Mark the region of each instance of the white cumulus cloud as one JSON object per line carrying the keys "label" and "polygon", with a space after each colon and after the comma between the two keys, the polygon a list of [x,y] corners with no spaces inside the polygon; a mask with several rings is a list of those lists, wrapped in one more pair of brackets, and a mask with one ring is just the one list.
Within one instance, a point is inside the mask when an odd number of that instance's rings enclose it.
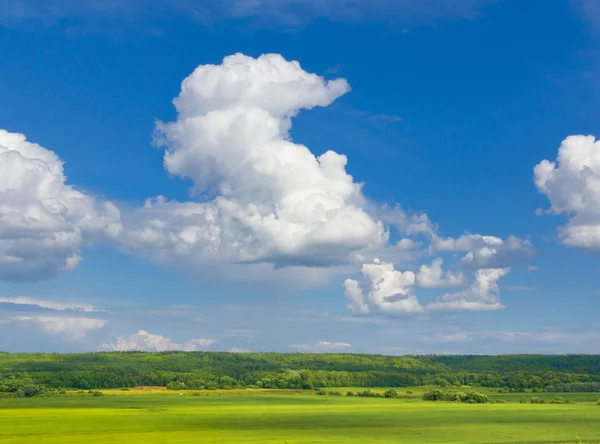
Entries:
{"label": "white cumulus cloud", "polygon": [[395,270],[393,264],[383,262],[376,258],[373,262],[362,266],[362,273],[364,277],[364,281],[360,283],[355,280],[347,279],[344,284],[345,297],[350,300],[348,308],[356,314],[365,314],[371,312],[366,302],[367,300],[378,311],[390,314],[412,314],[421,312],[423,309],[413,292],[416,276],[412,271],[403,272]]}
{"label": "white cumulus cloud", "polygon": [[382,223],[375,220],[363,209],[365,202],[361,188],[345,170],[347,157],[331,150],[317,157],[306,146],[293,142],[290,137],[291,120],[300,110],[327,105],[350,89],[345,79],[327,80],[303,70],[299,64],[273,53],[254,58],[237,54],[225,58],[221,65],[200,65],[182,84],[181,94],[173,101],[179,115],[174,122],[157,124],[157,141],[166,149],[164,164],[169,174],[193,180],[196,202],[169,201],[161,197],[149,200],[144,207],[129,215],[119,239],[124,248],[152,257],[161,263],[189,267],[196,272],[199,266],[209,267],[215,264],[267,264],[272,268],[329,266],[351,262],[357,252],[379,246],[388,240]]}
{"label": "white cumulus cloud", "polygon": [[460,286],[465,282],[465,276],[462,272],[455,273],[448,271],[443,271],[442,267],[443,263],[443,259],[437,258],[432,261],[431,265],[424,264],[420,267],[416,276],[416,284],[421,287],[426,288],[440,288]]}
{"label": "white cumulus cloud", "polygon": [[28,142],[24,135],[0,130],[0,279],[29,281],[42,279],[76,267],[81,260],[80,251],[82,246],[101,235],[116,235],[120,228],[119,213],[115,206],[108,202],[100,202],[66,184],[63,163],[55,153],[37,144]]}
{"label": "white cumulus cloud", "polygon": [[461,259],[462,265],[471,269],[505,267],[514,265],[521,262],[525,262],[533,256],[534,250],[530,241],[511,236],[505,239],[495,236],[475,234],[465,234],[457,238],[449,237],[445,238],[434,235],[430,246],[431,252],[463,252],[467,253]]}
{"label": "white cumulus cloud", "polygon": [[595,250],[600,249],[600,141],[596,141],[593,136],[574,135],[566,138],[559,148],[556,161],[544,160],[534,167],[535,183],[540,193],[544,194],[550,201],[551,206],[548,212],[555,214],[564,214],[570,217],[567,225],[560,229],[560,236],[564,244],[571,246]]}
{"label": "white cumulus cloud", "polygon": [[217,341],[213,339],[194,339],[187,341],[182,344],[177,343],[171,339],[163,336],[150,333],[140,329],[137,333],[124,337],[120,336],[116,338],[116,342],[112,344],[104,344],[101,348],[107,351],[146,351],[151,352],[174,351],[191,351],[204,350],[208,349],[211,345]]}
{"label": "white cumulus cloud", "polygon": [[508,273],[511,270],[507,268],[501,269],[495,269],[479,269],[474,274],[474,279],[470,287],[463,291],[444,295],[428,305],[426,309],[434,311],[483,311],[498,310],[504,308],[499,296],[499,288],[497,282],[500,278]]}

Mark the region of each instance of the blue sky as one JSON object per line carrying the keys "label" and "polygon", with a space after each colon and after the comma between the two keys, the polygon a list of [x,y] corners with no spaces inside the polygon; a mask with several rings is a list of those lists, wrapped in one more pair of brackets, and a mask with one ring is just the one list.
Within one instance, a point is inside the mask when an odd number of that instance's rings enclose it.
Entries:
{"label": "blue sky", "polygon": [[599,352],[600,191],[600,146],[590,137],[599,133],[596,111],[600,102],[599,9],[593,0],[558,0],[544,3],[544,10],[513,0],[463,0],[428,2],[421,0],[220,1],[78,2],[68,0],[0,2],[0,349],[8,351],[166,350],[171,349],[407,353]]}

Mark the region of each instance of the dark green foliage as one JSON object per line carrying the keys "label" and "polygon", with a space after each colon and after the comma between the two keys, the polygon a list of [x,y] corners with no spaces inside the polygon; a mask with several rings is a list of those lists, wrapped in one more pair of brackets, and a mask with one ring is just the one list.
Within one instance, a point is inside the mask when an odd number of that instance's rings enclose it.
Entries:
{"label": "dark green foliage", "polygon": [[192,352],[165,352],[159,353],[123,352],[116,353],[54,354],[32,353],[16,354],[0,353],[0,392],[26,397],[35,390],[25,386],[37,386],[39,395],[44,387],[89,390],[143,386],[165,386],[173,390],[210,390],[245,387],[299,389],[331,388],[336,387],[477,386],[497,388],[499,392],[567,392],[600,391],[600,355],[571,355],[563,356],[541,355],[469,356],[391,356],[344,354],[312,354]]}
{"label": "dark green foliage", "polygon": [[553,404],[570,404],[573,402],[571,401],[563,398],[559,396],[554,396],[552,400],[548,403]]}
{"label": "dark green foliage", "polygon": [[461,392],[445,393],[440,390],[432,390],[424,393],[422,398],[426,401],[449,401],[474,404],[479,404],[490,403],[490,399],[486,395],[479,392],[472,391],[465,393]]}
{"label": "dark green foliage", "polygon": [[446,400],[446,395],[440,390],[435,390],[427,391],[423,394],[422,399],[426,401],[441,401]]}
{"label": "dark green foliage", "polygon": [[383,396],[385,397],[383,398],[398,398],[401,396],[393,389],[391,389],[386,391],[385,392]]}
{"label": "dark green foliage", "polygon": [[520,403],[525,404],[529,403],[530,404],[544,404],[545,402],[544,400],[538,397],[534,396],[531,396],[533,397],[521,399]]}

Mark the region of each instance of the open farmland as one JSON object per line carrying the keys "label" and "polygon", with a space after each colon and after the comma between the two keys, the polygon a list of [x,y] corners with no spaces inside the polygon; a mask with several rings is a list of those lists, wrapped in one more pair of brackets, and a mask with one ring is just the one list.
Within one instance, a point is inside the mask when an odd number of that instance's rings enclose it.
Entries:
{"label": "open farmland", "polygon": [[66,395],[41,398],[0,400],[0,443],[8,443],[139,443],[319,443],[362,443],[366,442],[399,443],[573,443],[578,435],[584,443],[600,443],[600,406],[595,404],[596,394],[579,394],[578,403],[566,405],[543,405],[521,404],[513,393],[506,404],[469,405],[446,402],[422,402],[416,392],[413,398],[403,399],[362,398],[342,396],[315,396],[313,392],[270,391],[252,390],[204,392],[200,395],[152,390],[132,390],[127,392],[107,391],[102,398],[70,392]]}

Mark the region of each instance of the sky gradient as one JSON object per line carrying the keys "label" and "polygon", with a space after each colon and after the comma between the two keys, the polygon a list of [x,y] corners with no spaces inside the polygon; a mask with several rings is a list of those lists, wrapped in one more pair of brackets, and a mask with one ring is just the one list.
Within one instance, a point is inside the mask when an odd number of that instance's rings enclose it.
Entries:
{"label": "sky gradient", "polygon": [[593,138],[600,130],[595,114],[600,103],[600,9],[593,0],[547,1],[543,10],[515,0],[351,0],[87,1],[56,0],[0,3],[0,351],[197,350],[399,353],[600,353],[600,263],[600,144]]}

